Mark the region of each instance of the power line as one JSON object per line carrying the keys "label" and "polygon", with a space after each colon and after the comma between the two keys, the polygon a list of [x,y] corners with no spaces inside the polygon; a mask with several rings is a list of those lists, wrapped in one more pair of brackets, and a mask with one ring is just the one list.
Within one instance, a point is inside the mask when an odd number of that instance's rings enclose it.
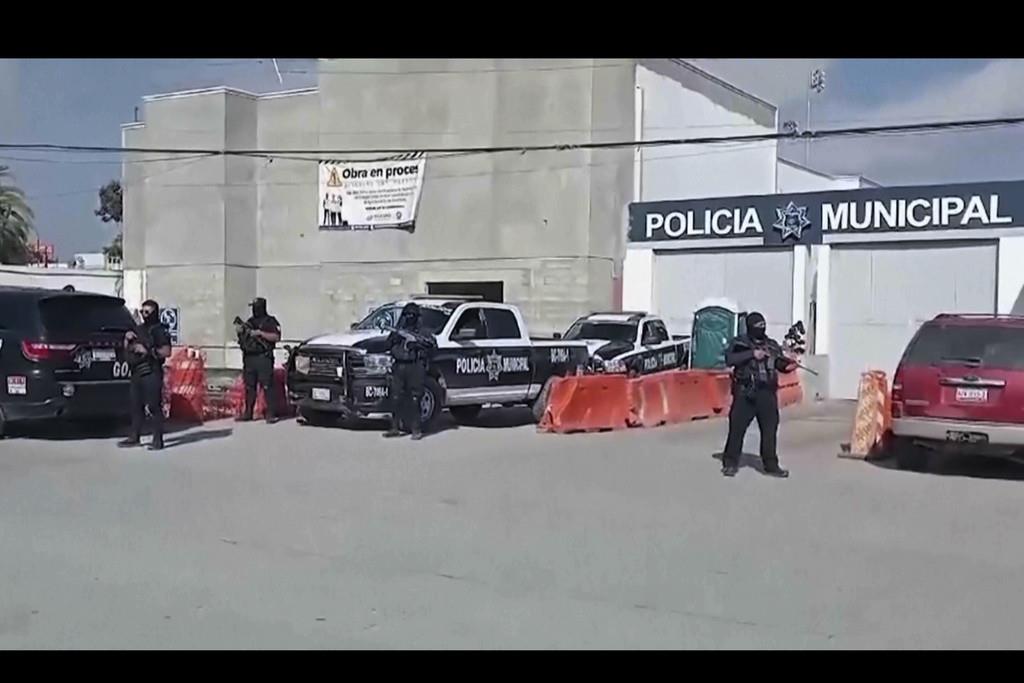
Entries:
{"label": "power line", "polygon": [[400,155],[416,152],[426,155],[451,154],[492,154],[496,153],[640,148],[786,140],[817,140],[830,138],[867,136],[889,134],[913,134],[1010,126],[1024,123],[1024,117],[1007,117],[1003,118],[932,122],[831,129],[817,131],[760,133],[723,136],[594,142],[440,148],[309,149],[239,149],[235,150],[215,149],[156,148],[68,145],[45,143],[0,143],[0,149],[28,151],[52,151],[75,152],[242,156],[268,158],[292,156],[337,157],[349,155]]}

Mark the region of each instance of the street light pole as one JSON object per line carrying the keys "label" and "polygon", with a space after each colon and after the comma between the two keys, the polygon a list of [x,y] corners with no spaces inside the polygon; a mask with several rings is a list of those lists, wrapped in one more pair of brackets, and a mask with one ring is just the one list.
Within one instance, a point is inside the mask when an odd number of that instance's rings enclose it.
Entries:
{"label": "street light pole", "polygon": [[[809,132],[811,128],[811,93],[814,92],[820,95],[825,89],[826,81],[826,75],[824,69],[815,69],[811,74],[806,103],[806,121],[805,132]],[[809,164],[810,139],[805,140],[805,166]]]}

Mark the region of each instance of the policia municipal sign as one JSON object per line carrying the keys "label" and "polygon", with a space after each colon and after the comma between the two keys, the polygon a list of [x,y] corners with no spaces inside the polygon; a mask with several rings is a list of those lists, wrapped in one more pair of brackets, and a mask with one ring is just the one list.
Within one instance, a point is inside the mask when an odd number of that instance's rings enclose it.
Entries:
{"label": "policia municipal sign", "polygon": [[845,234],[877,234],[1024,227],[1024,180],[973,184],[887,188],[780,195],[765,195],[693,200],[634,203],[629,206],[629,241],[633,243],[745,238],[760,238],[767,245],[821,244],[825,236]]}

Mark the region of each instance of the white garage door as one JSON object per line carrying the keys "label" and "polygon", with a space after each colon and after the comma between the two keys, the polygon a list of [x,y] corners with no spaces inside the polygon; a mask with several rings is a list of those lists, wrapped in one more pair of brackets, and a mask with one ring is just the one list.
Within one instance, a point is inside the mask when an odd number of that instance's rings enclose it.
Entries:
{"label": "white garage door", "polygon": [[860,373],[866,369],[879,369],[886,372],[890,381],[906,345],[922,323],[941,313],[994,313],[996,304],[997,244],[972,241],[968,243],[912,244],[861,246],[832,246],[830,258],[830,395],[834,398],[856,398]]}
{"label": "white garage door", "polygon": [[690,334],[693,313],[701,302],[708,298],[724,297],[735,301],[748,311],[757,310],[764,314],[769,324],[768,333],[780,342],[791,323],[793,250],[760,250],[662,252],[656,254],[654,268],[654,312],[663,317],[673,334]]}

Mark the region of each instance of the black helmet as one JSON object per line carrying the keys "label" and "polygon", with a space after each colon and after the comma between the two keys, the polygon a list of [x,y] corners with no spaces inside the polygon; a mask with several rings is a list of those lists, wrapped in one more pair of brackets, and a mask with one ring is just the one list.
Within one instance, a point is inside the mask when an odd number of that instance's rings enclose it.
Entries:
{"label": "black helmet", "polygon": [[421,313],[420,307],[415,302],[408,302],[403,308],[399,318],[399,327],[406,328],[413,326],[419,321]]}

